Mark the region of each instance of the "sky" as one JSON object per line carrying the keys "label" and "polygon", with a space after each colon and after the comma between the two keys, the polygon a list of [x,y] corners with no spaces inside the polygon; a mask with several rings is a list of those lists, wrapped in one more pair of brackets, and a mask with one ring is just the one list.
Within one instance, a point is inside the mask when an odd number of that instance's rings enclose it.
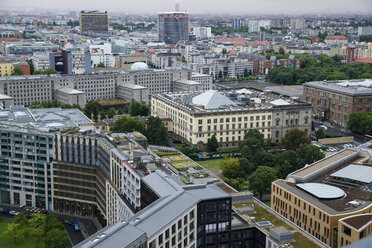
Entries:
{"label": "sky", "polygon": [[180,3],[180,8],[191,13],[200,14],[245,14],[249,15],[262,14],[302,14],[306,13],[313,14],[325,14],[329,13],[336,14],[372,14],[372,0],[65,0],[61,1],[43,0],[19,0],[15,1],[7,0],[0,0],[0,8],[6,9],[11,8],[34,10],[42,9],[77,10],[93,10],[130,13],[155,13],[159,11],[173,11],[176,1]]}

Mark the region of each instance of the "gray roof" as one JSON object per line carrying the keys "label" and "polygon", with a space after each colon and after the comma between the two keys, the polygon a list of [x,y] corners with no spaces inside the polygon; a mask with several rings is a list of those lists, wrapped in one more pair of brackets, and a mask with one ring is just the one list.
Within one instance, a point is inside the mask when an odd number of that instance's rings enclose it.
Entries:
{"label": "gray roof", "polygon": [[142,178],[142,181],[146,184],[160,197],[164,197],[175,193],[182,190],[182,187],[173,180],[170,176],[159,170],[156,170],[155,172],[148,175]]}
{"label": "gray roof", "polygon": [[343,94],[355,96],[356,95],[372,95],[372,80],[368,79],[361,79],[359,80],[345,80],[326,82],[327,81],[309,82],[302,85],[306,86],[310,86],[313,87]]}
{"label": "gray roof", "polygon": [[214,109],[224,105],[235,105],[235,103],[225,96],[218,92],[213,90],[209,90],[197,96],[195,96],[192,100],[192,102],[196,105],[203,105],[205,109]]}
{"label": "gray roof", "polygon": [[346,167],[332,174],[331,173],[331,177],[335,177],[348,179],[364,183],[372,183],[372,167],[370,166],[359,165],[353,164],[351,164]]}
{"label": "gray roof", "polygon": [[296,184],[296,188],[297,187],[316,197],[320,199],[336,199],[345,196],[345,192],[341,189],[334,186],[320,183],[303,183],[299,184]]}

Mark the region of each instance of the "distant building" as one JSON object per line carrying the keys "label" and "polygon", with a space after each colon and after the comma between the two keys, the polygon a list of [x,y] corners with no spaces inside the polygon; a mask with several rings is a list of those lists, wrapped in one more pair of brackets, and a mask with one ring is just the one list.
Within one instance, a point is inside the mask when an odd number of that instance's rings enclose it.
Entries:
{"label": "distant building", "polygon": [[292,19],[290,20],[291,28],[291,29],[295,29],[293,30],[299,29],[303,29],[305,26],[305,19]]}
{"label": "distant building", "polygon": [[347,64],[351,64],[355,62],[354,61],[358,58],[358,48],[356,47],[348,47],[346,51],[346,62]]}
{"label": "distant building", "polygon": [[232,28],[236,30],[237,30],[241,29],[242,25],[242,20],[240,19],[233,19],[232,22]]}
{"label": "distant building", "polygon": [[12,63],[11,62],[6,60],[2,60],[1,62],[0,60],[0,76],[10,76],[12,74],[13,70],[13,68],[14,68]]}
{"label": "distant building", "polygon": [[260,30],[259,25],[259,21],[257,20],[249,20],[248,24],[249,28],[249,31],[250,33],[255,32],[259,32]]}
{"label": "distant building", "polygon": [[77,49],[70,49],[59,51],[61,50],[54,51],[49,53],[50,67],[54,69],[61,74],[82,74],[91,72],[91,54],[80,49],[76,48]]}
{"label": "distant building", "polygon": [[43,71],[48,68],[50,67],[49,58],[49,54],[47,53],[33,53],[35,54],[31,57],[34,68],[34,71]]}
{"label": "distant building", "polygon": [[185,12],[165,12],[163,13],[158,13],[158,40],[163,41],[167,44],[175,44],[179,41],[183,40],[184,41],[188,41],[189,19],[189,14]]}
{"label": "distant building", "polygon": [[333,36],[327,36],[325,39],[325,43],[347,43],[348,41],[346,37],[342,35],[337,35]]}
{"label": "distant building", "polygon": [[204,39],[208,38],[212,36],[211,29],[211,27],[194,27],[193,32],[197,39]]}
{"label": "distant building", "polygon": [[97,34],[108,34],[109,26],[108,18],[108,14],[107,11],[103,12],[91,11],[81,11],[80,16],[80,32],[82,35]]}
{"label": "distant building", "polygon": [[358,27],[358,35],[365,35],[372,34],[372,26],[368,26],[364,27]]}

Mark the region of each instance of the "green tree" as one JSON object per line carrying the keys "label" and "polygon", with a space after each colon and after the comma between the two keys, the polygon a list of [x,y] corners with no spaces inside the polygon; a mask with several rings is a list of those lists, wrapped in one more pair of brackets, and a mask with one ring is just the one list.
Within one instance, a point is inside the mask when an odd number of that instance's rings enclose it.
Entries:
{"label": "green tree", "polygon": [[302,144],[307,144],[310,142],[308,137],[307,136],[304,132],[297,128],[293,128],[288,131],[283,139],[283,144],[286,149],[295,150]]}
{"label": "green tree", "polygon": [[14,68],[11,74],[13,76],[24,75],[24,71],[19,67],[18,66],[14,67]]}
{"label": "green tree", "polygon": [[321,127],[315,132],[315,135],[317,139],[317,140],[322,139],[326,137],[324,129]]}
{"label": "green tree", "polygon": [[97,64],[97,67],[100,68],[104,68],[105,67],[103,62],[101,62]]}
{"label": "green tree", "polygon": [[351,130],[353,133],[362,134],[362,135],[367,134],[372,135],[372,113],[368,112],[361,111],[359,112],[355,112],[349,115],[349,121],[347,125],[347,128]]}
{"label": "green tree", "polygon": [[219,146],[219,144],[216,137],[214,136],[216,135],[212,135],[212,136],[209,140],[208,138],[207,147],[208,151],[212,151],[210,152],[216,151]]}
{"label": "green tree", "polygon": [[67,248],[71,247],[71,244],[68,237],[67,236],[65,230],[53,229],[49,231],[48,231],[45,238],[45,247],[52,248]]}
{"label": "green tree", "polygon": [[147,137],[150,144],[159,145],[167,145],[168,143],[168,132],[167,128],[165,128],[163,123],[159,117],[155,117],[151,116],[148,118],[147,125]]}
{"label": "green tree", "polygon": [[222,79],[223,78],[222,71],[220,71],[219,70],[218,79]]}
{"label": "green tree", "polygon": [[7,227],[7,231],[4,232],[4,234],[8,236],[12,239],[13,239],[13,242],[16,243],[21,241],[24,240],[24,228],[21,227],[21,225],[14,222],[10,222]]}
{"label": "green tree", "polygon": [[279,54],[284,55],[285,55],[285,52],[282,46],[281,48],[280,46],[279,50]]}
{"label": "green tree", "polygon": [[114,108],[112,106],[107,114],[108,118],[113,118],[115,116],[116,112]]}
{"label": "green tree", "polygon": [[307,164],[311,164],[325,157],[325,155],[319,148],[319,147],[309,144],[301,144],[297,150],[296,149],[297,159],[297,168],[294,168],[294,171],[303,167]]}
{"label": "green tree", "polygon": [[55,69],[48,67],[50,68],[45,69],[43,73],[43,74],[48,75],[54,74],[58,74],[58,73]]}
{"label": "green tree", "polygon": [[228,157],[230,158],[225,158],[222,162],[222,173],[224,177],[229,178],[237,178],[241,176],[242,175],[240,167],[240,163],[238,158]]}
{"label": "green tree", "polygon": [[115,123],[114,127],[111,130],[114,132],[130,132],[137,131],[143,133],[145,133],[145,127],[141,121],[136,117],[123,116],[116,120]]}
{"label": "green tree", "polygon": [[107,116],[106,112],[101,112],[100,115],[101,120],[103,120],[107,118]]}
{"label": "green tree", "polygon": [[137,101],[133,99],[132,99],[130,104],[129,107],[129,114],[132,116],[148,116],[150,111],[150,108],[148,104],[143,101]]}
{"label": "green tree", "polygon": [[260,199],[261,199],[264,194],[267,194],[271,192],[271,184],[276,178],[277,180],[277,172],[275,168],[273,168],[266,166],[259,166],[255,172],[249,177],[249,187],[254,193],[259,195]]}
{"label": "green tree", "polygon": [[92,115],[96,116],[98,120],[99,106],[99,105],[98,101],[88,101],[85,106],[84,110],[84,114],[89,118],[92,118]]}
{"label": "green tree", "polygon": [[23,213],[19,213],[21,214],[16,215],[13,220],[14,223],[19,224],[19,227],[22,228],[26,226],[27,226],[28,222],[26,215]]}

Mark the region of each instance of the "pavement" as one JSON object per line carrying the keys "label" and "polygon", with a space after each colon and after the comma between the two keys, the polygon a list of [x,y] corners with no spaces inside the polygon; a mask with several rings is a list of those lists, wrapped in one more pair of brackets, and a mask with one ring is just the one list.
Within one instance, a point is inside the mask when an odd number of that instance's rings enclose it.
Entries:
{"label": "pavement", "polygon": [[[365,143],[363,136],[357,135],[352,133],[348,130],[345,128],[336,126],[332,124],[327,122],[323,122],[322,126],[323,125],[327,127],[327,131],[329,131],[337,134],[344,137],[347,136],[353,136],[354,138],[354,142],[360,144]],[[319,128],[320,125],[318,124],[319,122],[318,120],[314,120],[314,127],[315,129]]]}

